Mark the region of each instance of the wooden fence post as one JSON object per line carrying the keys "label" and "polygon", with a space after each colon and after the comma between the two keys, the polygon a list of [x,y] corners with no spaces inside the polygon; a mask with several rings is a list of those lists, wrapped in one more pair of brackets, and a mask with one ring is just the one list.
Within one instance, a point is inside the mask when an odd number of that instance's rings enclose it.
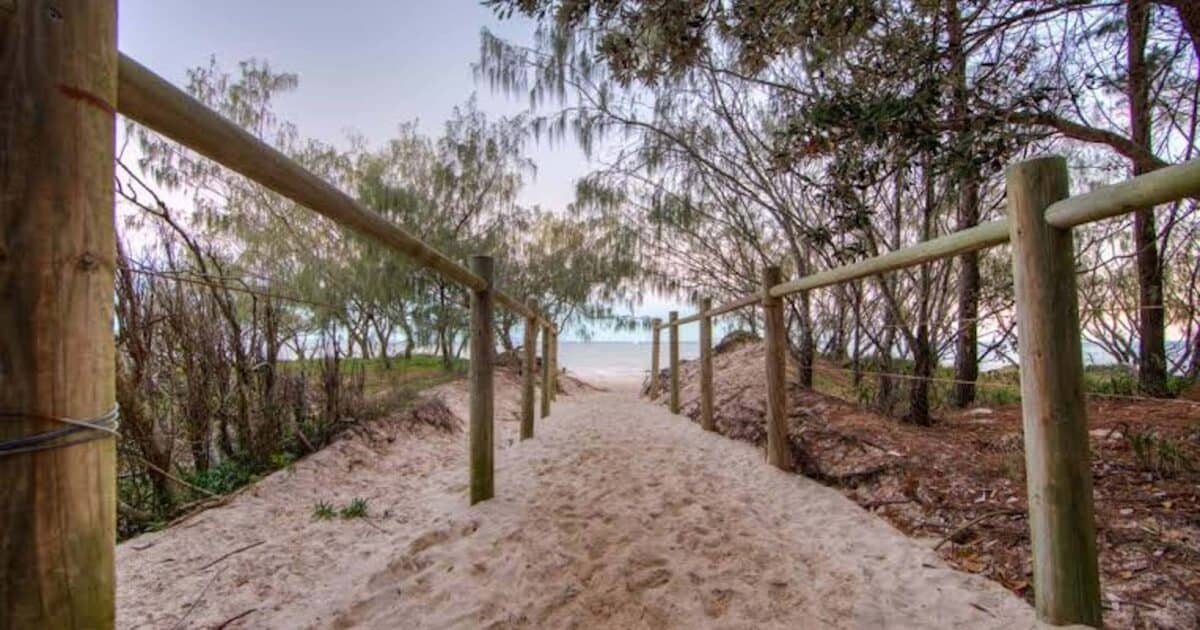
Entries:
{"label": "wooden fence post", "polygon": [[655,317],[652,321],[651,371],[651,377],[649,393],[649,398],[652,400],[656,399],[659,393],[660,355],[660,345],[661,319]]}
{"label": "wooden fence post", "polygon": [[536,298],[527,298],[526,305],[532,314],[525,319],[524,338],[523,343],[524,349],[522,407],[522,418],[520,430],[520,440],[531,439],[534,435],[534,410],[536,355],[536,347],[539,327],[536,316],[538,305]]}
{"label": "wooden fence post", "polygon": [[494,418],[493,378],[494,358],[493,319],[493,257],[477,255],[471,258],[470,265],[472,273],[487,281],[485,288],[471,291],[470,366],[470,410],[469,433],[470,468],[470,501],[472,505],[494,497],[494,448],[493,444]]}
{"label": "wooden fence post", "polygon": [[713,413],[713,367],[712,344],[712,318],[706,314],[712,307],[712,302],[710,298],[705,297],[700,302],[701,317],[700,322],[701,383],[700,425],[703,429],[709,431],[716,431]]}
{"label": "wooden fence post", "polygon": [[550,415],[551,407],[551,372],[552,368],[550,363],[551,351],[551,330],[549,326],[543,328],[542,341],[542,375],[541,402],[540,417],[545,418]]}
{"label": "wooden fence post", "polygon": [[786,371],[787,343],[782,298],[771,296],[770,289],[782,281],[781,269],[777,266],[768,266],[763,271],[763,297],[762,302],[765,324],[766,377],[767,393],[767,457],[770,464],[784,470],[793,471],[793,465],[788,435],[787,414]]}
{"label": "wooden fence post", "polygon": [[680,375],[679,346],[679,329],[677,324],[678,316],[678,311],[670,311],[668,318],[670,379],[669,406],[671,413],[678,414],[680,410]]}
{"label": "wooden fence post", "polygon": [[[57,418],[95,421],[112,431],[115,396],[113,312],[115,252],[113,176],[117,83],[116,0],[22,0],[0,8],[3,89],[0,93],[0,281],[4,296],[0,301],[0,442],[76,428]],[[116,442],[109,431],[83,429],[0,455],[0,628],[113,628],[115,621]]]}
{"label": "wooden fence post", "polygon": [[1036,608],[1041,620],[1055,624],[1102,625],[1089,446],[1084,395],[1081,342],[1076,286],[1072,230],[1056,228],[1045,222],[1045,210],[1052,203],[1068,196],[1068,174],[1064,158],[1048,157],[1017,163],[1007,171],[1007,193],[1013,255],[1029,517],[1031,534]]}
{"label": "wooden fence post", "polygon": [[551,333],[551,345],[550,362],[551,366],[550,385],[550,396],[552,401],[557,401],[557,390],[559,366],[558,359],[558,336],[557,329]]}

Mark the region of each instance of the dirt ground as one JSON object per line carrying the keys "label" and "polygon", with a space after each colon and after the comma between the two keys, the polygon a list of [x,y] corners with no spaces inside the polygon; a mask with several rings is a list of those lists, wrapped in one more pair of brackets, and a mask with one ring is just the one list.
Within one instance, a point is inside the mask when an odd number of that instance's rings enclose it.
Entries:
{"label": "dirt ground", "polygon": [[[1027,527],[1020,405],[973,409],[942,415],[934,427],[916,427],[869,412],[856,405],[809,390],[790,389],[790,433],[799,469],[881,516],[912,537],[937,544],[940,557],[961,570],[986,576],[1032,602],[1029,540]],[[1088,405],[1106,626],[1117,628],[1200,628],[1200,405],[1168,401],[1151,402],[1095,398]],[[765,442],[765,391],[762,344],[750,342],[715,357],[715,414],[719,433],[762,446]],[[698,362],[688,362],[681,367],[683,413],[695,420],[699,415]],[[1143,439],[1141,460],[1132,443]]]}
{"label": "dirt ground", "polygon": [[[515,441],[516,377],[498,378],[497,498],[472,507],[466,504],[465,436],[406,417],[378,421],[251,487],[222,506],[197,514],[166,530],[134,538],[118,546],[118,611],[120,627],[155,628],[600,628],[793,628],[1028,628],[1037,627],[1031,607],[993,581],[951,569],[927,544],[913,540],[828,487],[766,466],[755,446],[706,432],[627,391],[597,391],[570,384],[532,441]],[[367,501],[368,518],[314,518],[314,505],[325,501],[341,507],[358,497]],[[466,399],[460,382],[439,388],[446,411],[462,417]],[[446,426],[431,406],[424,417]]]}

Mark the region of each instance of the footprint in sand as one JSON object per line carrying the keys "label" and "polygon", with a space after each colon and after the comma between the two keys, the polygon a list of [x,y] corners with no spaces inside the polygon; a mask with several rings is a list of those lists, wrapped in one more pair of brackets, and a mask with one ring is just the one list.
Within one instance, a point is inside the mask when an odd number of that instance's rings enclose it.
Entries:
{"label": "footprint in sand", "polygon": [[672,577],[672,572],[664,567],[643,572],[627,580],[626,585],[626,589],[631,592],[639,592],[656,588],[665,585]]}
{"label": "footprint in sand", "polygon": [[727,613],[736,592],[732,589],[718,588],[713,588],[701,594],[702,607],[706,616],[716,619],[721,617]]}

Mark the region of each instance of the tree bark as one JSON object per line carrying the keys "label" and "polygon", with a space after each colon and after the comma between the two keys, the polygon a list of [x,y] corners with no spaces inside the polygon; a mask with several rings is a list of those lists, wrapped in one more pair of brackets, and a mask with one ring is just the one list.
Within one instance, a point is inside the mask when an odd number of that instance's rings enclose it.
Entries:
{"label": "tree bark", "polygon": [[[961,382],[954,384],[953,404],[958,407],[965,407],[974,402],[976,395],[975,381],[978,376],[978,310],[980,283],[979,252],[971,251],[960,256],[957,289],[957,327],[955,345],[955,379]],[[948,54],[950,58],[953,95],[953,118],[964,122],[969,116],[969,96],[967,78],[967,56],[963,46],[963,25],[957,0],[947,0],[946,10],[948,37]],[[973,161],[973,144],[970,137],[970,127],[965,127],[959,131],[959,162],[961,166],[956,183],[959,192],[958,231],[977,226],[980,218],[979,199],[979,172]]]}
{"label": "tree bark", "polygon": [[[813,385],[813,367],[815,359],[815,336],[813,331],[811,299],[808,291],[804,291],[799,294],[800,309],[800,329],[798,377],[798,382],[801,387],[811,389]],[[802,256],[797,263],[798,278],[804,278],[809,272],[809,262],[807,258],[807,247],[804,247]]]}
{"label": "tree bark", "polygon": [[[931,424],[929,396],[930,381],[936,361],[930,337],[930,302],[933,285],[932,278],[932,263],[921,264],[919,273],[917,327],[915,338],[911,340],[914,363],[913,370],[915,378],[910,382],[909,395],[909,408],[904,420],[924,426]],[[922,221],[922,241],[929,241],[933,236],[933,227],[936,204],[934,188],[935,182],[930,154],[925,154],[922,166],[922,176],[925,192]]]}
{"label": "tree bark", "polygon": [[[1133,236],[1139,292],[1138,330],[1139,336],[1139,387],[1143,393],[1153,396],[1167,395],[1167,368],[1165,342],[1165,313],[1163,307],[1163,273],[1158,248],[1155,214],[1152,208],[1139,211],[1134,214]],[[1145,55],[1150,23],[1150,0],[1133,0],[1127,4],[1127,22],[1129,30],[1128,61],[1128,92],[1131,140],[1148,153],[1152,151],[1150,89],[1147,63]],[[1156,166],[1147,159],[1134,159],[1133,170],[1135,176],[1155,170]]]}

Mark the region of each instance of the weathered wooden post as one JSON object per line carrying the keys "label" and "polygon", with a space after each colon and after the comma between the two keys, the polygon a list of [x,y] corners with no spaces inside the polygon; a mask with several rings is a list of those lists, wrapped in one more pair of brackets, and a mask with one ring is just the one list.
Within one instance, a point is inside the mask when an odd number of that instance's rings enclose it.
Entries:
{"label": "weathered wooden post", "polygon": [[555,329],[551,334],[551,349],[550,360],[551,366],[550,391],[551,401],[557,401],[557,395],[559,371],[558,352],[558,333]]}
{"label": "weathered wooden post", "polygon": [[782,298],[771,296],[770,289],[782,281],[781,269],[777,266],[768,266],[763,271],[763,295],[762,302],[765,324],[766,375],[767,395],[767,457],[770,464],[784,470],[792,471],[793,467],[787,425],[786,363],[787,343]]}
{"label": "weathered wooden post", "polygon": [[494,497],[494,456],[493,433],[494,412],[493,383],[494,355],[493,322],[493,259],[489,256],[476,255],[471,258],[470,264],[471,272],[487,282],[485,288],[471,291],[470,366],[470,410],[469,433],[470,469],[470,501],[472,505]]}
{"label": "weathered wooden post", "polygon": [[700,323],[701,384],[700,424],[702,428],[708,431],[716,431],[715,423],[713,415],[713,367],[712,344],[712,319],[707,313],[712,307],[711,299],[706,297],[700,301],[701,318]]}
{"label": "weathered wooden post", "polygon": [[679,342],[678,311],[670,311],[668,317],[670,378],[669,407],[671,412],[676,414],[680,413],[680,381]]}
{"label": "weathered wooden post", "polygon": [[661,319],[655,317],[652,321],[651,371],[651,377],[649,393],[649,398],[652,400],[656,399],[659,393],[660,355],[660,347]]}
{"label": "weathered wooden post", "polygon": [[551,343],[552,335],[550,326],[546,326],[543,331],[542,342],[542,377],[541,404],[540,417],[545,418],[550,415],[551,407],[552,374],[551,355]]}
{"label": "weathered wooden post", "polygon": [[1016,164],[1007,171],[1007,192],[1013,256],[1028,499],[1036,606],[1039,617],[1048,623],[1102,625],[1089,446],[1084,398],[1081,341],[1076,289],[1073,241],[1070,229],[1055,228],[1045,221],[1046,207],[1068,196],[1068,172],[1063,157],[1046,157]]}
{"label": "weathered wooden post", "polygon": [[[0,4],[0,187],[0,433],[0,496],[0,628],[110,628],[114,626],[116,506],[114,338],[113,303],[115,253],[113,176],[117,61],[115,0],[24,0]],[[65,422],[70,419],[96,424],[95,430]]]}
{"label": "weathered wooden post", "polygon": [[526,305],[530,312],[525,321],[523,346],[524,350],[523,370],[522,417],[520,432],[520,440],[531,439],[534,435],[534,407],[536,356],[536,347],[538,331],[537,313],[538,305],[536,298],[527,298]]}

